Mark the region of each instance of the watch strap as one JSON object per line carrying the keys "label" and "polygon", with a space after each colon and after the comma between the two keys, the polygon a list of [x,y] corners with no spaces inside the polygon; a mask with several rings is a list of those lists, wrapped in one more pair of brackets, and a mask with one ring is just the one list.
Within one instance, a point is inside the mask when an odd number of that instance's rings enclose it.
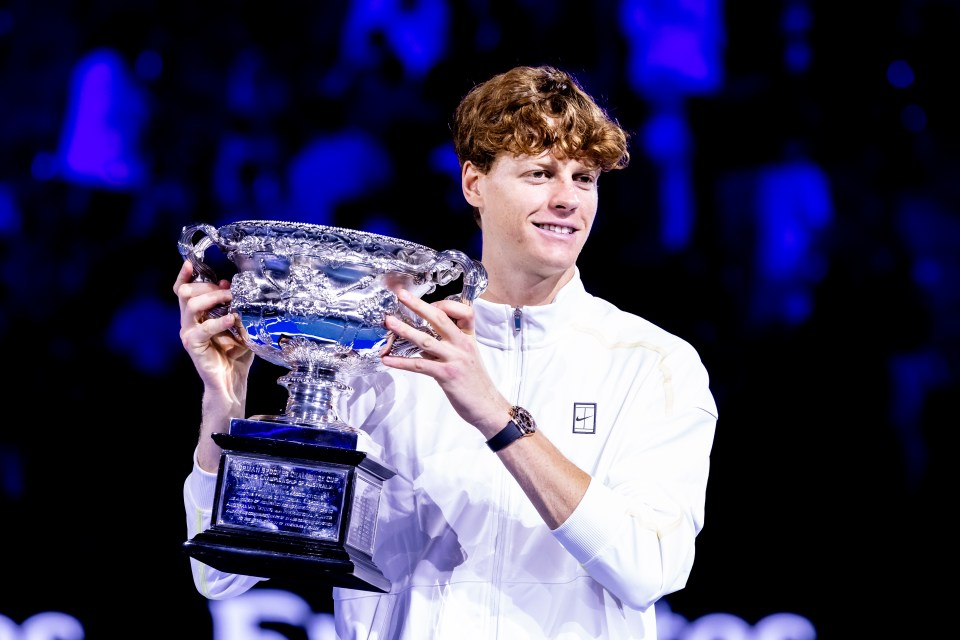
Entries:
{"label": "watch strap", "polygon": [[487,446],[496,453],[527,434],[511,419],[503,429],[487,441]]}

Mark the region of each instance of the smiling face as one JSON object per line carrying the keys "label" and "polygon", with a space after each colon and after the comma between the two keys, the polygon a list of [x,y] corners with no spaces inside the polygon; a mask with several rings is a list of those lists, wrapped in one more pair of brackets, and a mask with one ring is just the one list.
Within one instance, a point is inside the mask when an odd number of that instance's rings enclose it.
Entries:
{"label": "smiling face", "polygon": [[597,213],[597,182],[598,174],[627,167],[629,134],[586,93],[572,75],[552,66],[517,66],[473,87],[457,106],[451,127],[454,147],[460,165],[463,192],[483,232],[482,260],[490,278],[484,299],[516,306],[549,304],[575,273],[576,263]]}
{"label": "smiling face", "polygon": [[468,161],[462,168],[462,185],[465,198],[479,212],[483,237],[482,261],[490,276],[487,299],[515,304],[546,304],[552,300],[557,290],[573,277],[576,261],[590,232],[598,207],[597,181],[600,171],[574,159],[558,157],[548,151],[535,156],[499,154],[486,175]]}

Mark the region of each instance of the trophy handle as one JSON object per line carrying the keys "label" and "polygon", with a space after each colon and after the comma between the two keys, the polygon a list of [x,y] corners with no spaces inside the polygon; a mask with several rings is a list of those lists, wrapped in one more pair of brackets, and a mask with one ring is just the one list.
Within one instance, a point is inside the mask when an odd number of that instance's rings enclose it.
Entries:
{"label": "trophy handle", "polygon": [[[208,282],[218,282],[219,278],[215,270],[208,264],[204,262],[205,251],[212,246],[219,246],[217,238],[219,234],[216,228],[208,224],[194,224],[183,227],[178,244],[179,252],[183,258],[190,261],[193,267],[193,281]],[[220,317],[226,314],[230,305],[222,304],[210,310],[206,317]],[[201,231],[204,235],[198,242],[194,242],[195,238]]]}
{"label": "trophy handle", "polygon": [[[456,300],[468,305],[472,306],[472,302],[486,290],[488,283],[488,274],[481,262],[472,259],[462,252],[455,249],[439,252],[434,263],[435,267],[451,262],[460,267],[459,273],[455,270],[442,270],[437,279],[437,284],[442,286],[452,282],[461,272],[463,280],[461,293],[448,295],[445,299]],[[403,339],[397,339],[391,346],[389,354],[402,357],[412,357],[422,353],[421,348],[413,342]],[[406,322],[421,331],[439,339],[439,335],[425,322],[419,323],[406,317]]]}
{"label": "trophy handle", "polygon": [[[212,226],[207,224],[194,224],[183,227],[178,245],[179,252],[183,258],[189,260],[193,267],[193,281],[217,282],[219,279],[214,269],[203,261],[205,250],[216,243],[215,238],[218,234],[217,230]],[[204,236],[195,244],[194,239],[198,232],[203,232]]]}
{"label": "trophy handle", "polygon": [[[469,305],[486,290],[488,282],[488,274],[481,262],[471,259],[463,252],[456,250],[449,250],[438,253],[438,262],[448,260],[456,264],[461,268],[463,280],[461,293],[447,296],[447,299],[458,300],[463,303]],[[442,280],[439,284],[444,285],[453,280],[453,276]]]}

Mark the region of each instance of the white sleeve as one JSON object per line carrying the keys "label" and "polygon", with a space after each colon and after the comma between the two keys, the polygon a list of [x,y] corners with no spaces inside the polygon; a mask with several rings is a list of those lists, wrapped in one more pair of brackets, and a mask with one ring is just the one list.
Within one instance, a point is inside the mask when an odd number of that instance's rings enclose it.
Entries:
{"label": "white sleeve", "polygon": [[[187,534],[188,540],[210,527],[212,511],[218,474],[208,472],[199,467],[194,453],[194,466],[184,483],[184,501],[187,525]],[[210,599],[223,599],[240,595],[265,578],[228,573],[218,570],[191,557],[190,562],[195,586],[202,595]]]}
{"label": "white sleeve", "polygon": [[706,372],[693,349],[685,345],[665,359],[663,387],[670,386],[669,390],[647,386],[629,401],[626,421],[618,425],[617,441],[607,448],[613,453],[593,479],[576,510],[554,533],[555,537],[599,583],[619,598],[627,606],[644,610],[661,597],[684,587],[692,569],[696,536],[702,528],[711,451],[717,419],[716,405],[709,391]]}

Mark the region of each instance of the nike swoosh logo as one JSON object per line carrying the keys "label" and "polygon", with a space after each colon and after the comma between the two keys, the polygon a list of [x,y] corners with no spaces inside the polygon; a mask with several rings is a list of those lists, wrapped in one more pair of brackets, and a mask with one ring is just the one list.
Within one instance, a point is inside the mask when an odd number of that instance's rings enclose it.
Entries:
{"label": "nike swoosh logo", "polygon": [[582,421],[589,418],[592,418],[594,414],[590,414],[580,417],[575,417],[575,421]]}

